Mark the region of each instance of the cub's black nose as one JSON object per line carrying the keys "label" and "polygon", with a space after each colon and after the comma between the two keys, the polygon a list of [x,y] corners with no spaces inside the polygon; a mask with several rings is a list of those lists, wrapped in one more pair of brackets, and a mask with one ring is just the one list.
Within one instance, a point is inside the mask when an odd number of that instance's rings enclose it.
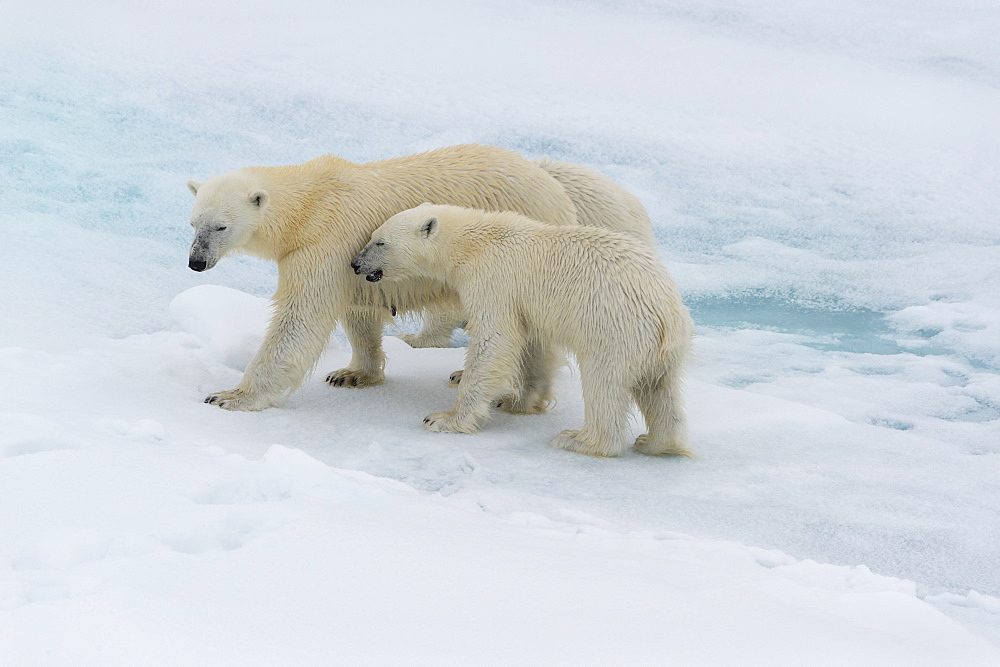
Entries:
{"label": "cub's black nose", "polygon": [[356,275],[361,273],[361,269],[356,259],[351,261],[351,266],[354,271]]}
{"label": "cub's black nose", "polygon": [[189,268],[197,272],[201,272],[205,270],[207,265],[206,261],[201,260],[189,259]]}

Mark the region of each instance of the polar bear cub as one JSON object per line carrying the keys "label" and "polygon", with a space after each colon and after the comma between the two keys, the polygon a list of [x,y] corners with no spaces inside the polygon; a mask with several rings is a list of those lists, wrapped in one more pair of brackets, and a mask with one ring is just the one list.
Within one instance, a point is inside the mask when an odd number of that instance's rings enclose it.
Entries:
{"label": "polar bear cub", "polygon": [[371,282],[431,279],[443,282],[457,292],[469,318],[470,338],[464,370],[453,410],[429,414],[423,422],[432,431],[472,433],[481,428],[492,406],[520,413],[544,412],[552,400],[552,380],[563,349],[573,352],[579,365],[585,406],[584,428],[563,431],[550,442],[551,446],[597,456],[615,456],[625,450],[631,405],[637,404],[649,431],[635,440],[634,449],[645,454],[688,454],[680,383],[693,332],[690,316],[672,279],[650,249],[631,236],[593,227],[553,227],[511,212],[493,213],[460,207],[425,204],[396,214],[372,234],[371,240],[351,264]]}

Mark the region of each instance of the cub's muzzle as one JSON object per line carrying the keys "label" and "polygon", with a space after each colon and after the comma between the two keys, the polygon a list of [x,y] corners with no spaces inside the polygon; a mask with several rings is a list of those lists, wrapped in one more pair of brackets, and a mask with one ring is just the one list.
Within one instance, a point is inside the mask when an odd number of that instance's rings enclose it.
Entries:
{"label": "cub's muzzle", "polygon": [[377,282],[383,278],[383,270],[377,266],[377,262],[372,259],[371,246],[366,246],[357,257],[352,260],[351,266],[357,276],[365,273],[365,279],[370,282]]}

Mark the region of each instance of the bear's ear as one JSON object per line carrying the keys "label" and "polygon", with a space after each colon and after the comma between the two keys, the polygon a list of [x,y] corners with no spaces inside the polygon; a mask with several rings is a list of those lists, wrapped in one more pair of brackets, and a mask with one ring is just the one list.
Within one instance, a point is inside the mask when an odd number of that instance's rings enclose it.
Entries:
{"label": "bear's ear", "polygon": [[249,201],[256,206],[261,209],[265,208],[269,200],[269,193],[265,190],[255,190],[249,194]]}
{"label": "bear's ear", "polygon": [[187,186],[193,195],[197,195],[198,190],[202,184],[194,179],[187,180]]}
{"label": "bear's ear", "polygon": [[422,225],[420,229],[421,234],[424,238],[428,238],[434,234],[437,231],[438,217],[429,217]]}

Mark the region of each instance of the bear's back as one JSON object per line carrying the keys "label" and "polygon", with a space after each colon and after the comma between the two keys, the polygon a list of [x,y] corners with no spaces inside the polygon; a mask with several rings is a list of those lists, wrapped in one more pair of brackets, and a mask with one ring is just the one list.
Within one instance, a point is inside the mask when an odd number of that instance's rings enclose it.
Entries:
{"label": "bear's back", "polygon": [[434,204],[451,205],[488,211],[513,211],[551,225],[577,225],[576,208],[563,186],[542,167],[514,152],[493,146],[466,144],[437,149],[412,155],[366,163],[358,166],[369,176],[381,195],[387,198],[396,212],[430,201]]}
{"label": "bear's back", "polygon": [[481,245],[471,249],[475,256],[462,276],[468,285],[457,285],[460,292],[477,302],[476,309],[511,308],[528,328],[575,351],[605,347],[616,340],[644,347],[656,347],[662,339],[663,318],[687,317],[679,292],[671,276],[649,248],[630,235],[592,227],[552,227],[515,214],[468,213],[473,223],[454,235],[452,243]]}
{"label": "bear's back", "polygon": [[544,158],[536,162],[563,186],[576,208],[577,221],[580,225],[603,228],[628,234],[638,239],[651,248],[655,247],[652,225],[645,207],[637,197],[605,175],[581,165]]}

